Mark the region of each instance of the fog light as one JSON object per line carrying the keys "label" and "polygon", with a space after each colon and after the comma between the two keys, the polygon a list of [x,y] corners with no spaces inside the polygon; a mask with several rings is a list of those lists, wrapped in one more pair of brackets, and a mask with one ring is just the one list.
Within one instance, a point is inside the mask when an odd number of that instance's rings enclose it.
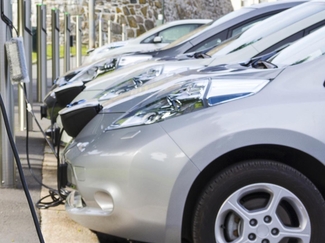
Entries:
{"label": "fog light", "polygon": [[74,168],[73,166],[75,173],[76,179],[79,181],[84,181],[86,180],[85,169],[84,167],[79,166],[75,166]]}
{"label": "fog light", "polygon": [[66,202],[70,207],[77,208],[82,208],[84,207],[83,202],[81,196],[78,191],[72,191],[69,195],[66,200]]}
{"label": "fog light", "polygon": [[112,196],[107,192],[105,192],[99,191],[95,193],[94,198],[103,211],[110,212],[112,212],[114,208],[114,204]]}

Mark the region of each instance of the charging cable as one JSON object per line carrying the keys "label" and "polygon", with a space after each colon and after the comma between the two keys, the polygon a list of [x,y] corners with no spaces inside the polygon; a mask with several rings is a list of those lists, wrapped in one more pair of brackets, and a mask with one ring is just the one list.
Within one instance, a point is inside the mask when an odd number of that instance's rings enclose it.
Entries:
{"label": "charging cable", "polygon": [[[49,189],[49,195],[46,196],[42,198],[36,203],[36,207],[40,209],[46,209],[50,207],[54,207],[64,203],[65,200],[68,195],[67,191],[62,189],[60,183],[61,181],[59,173],[60,160],[59,155],[60,151],[59,146],[58,144],[57,150],[56,152],[54,147],[47,138],[45,133],[39,123],[37,119],[27,98],[26,86],[25,82],[24,84],[20,83],[24,91],[25,100],[26,106],[26,110],[31,114],[40,130],[44,137],[54,154],[57,159],[57,171],[58,169],[57,178],[58,188],[54,189],[44,184],[37,179],[32,170],[29,159],[29,147],[28,145],[29,141],[28,118],[26,115],[26,147],[27,161],[29,169],[34,179],[41,185],[48,189]],[[51,197],[51,201],[47,202],[44,201]],[[60,139],[62,132],[61,133],[58,139]]]}
{"label": "charging cable", "polygon": [[16,162],[20,177],[24,191],[26,196],[36,229],[40,242],[43,243],[44,241],[40,227],[38,220],[29,191],[25,178],[21,163],[17,149],[17,148],[14,141],[10,127],[9,122],[4,103],[0,92],[0,104],[1,110],[7,133],[11,146]]}
{"label": "charging cable", "polygon": [[1,0],[1,18],[4,23],[12,30],[13,29],[15,30],[17,37],[18,35],[18,31],[14,26],[12,22],[4,13],[4,3],[3,1],[5,0]]}
{"label": "charging cable", "polygon": [[[22,167],[19,155],[12,133],[8,117],[2,97],[0,92],[0,106],[3,117],[3,120],[6,128],[7,134],[13,153],[16,163],[20,178],[29,207],[37,233],[40,243],[44,243],[44,239],[41,230],[34,206],[31,198]],[[18,37],[18,31],[13,25],[11,20],[4,14],[4,2],[5,1],[1,0],[1,19],[10,29],[10,33],[12,37],[12,29],[16,29],[15,30]],[[6,45],[7,52],[12,46],[14,50],[20,49],[18,45],[14,46],[9,44],[10,45]],[[14,65],[21,64],[21,59],[16,59],[18,55],[14,55],[12,61],[19,62]],[[17,68],[14,73],[11,67],[11,74],[17,74]],[[25,74],[24,70],[19,70],[23,72],[21,74],[19,77],[20,78]],[[19,68],[23,68],[20,65]]]}

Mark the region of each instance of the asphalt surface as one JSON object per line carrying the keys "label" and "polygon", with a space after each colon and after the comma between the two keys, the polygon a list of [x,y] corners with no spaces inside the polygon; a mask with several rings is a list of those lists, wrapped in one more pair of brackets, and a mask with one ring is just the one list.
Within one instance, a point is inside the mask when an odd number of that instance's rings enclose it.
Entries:
{"label": "asphalt surface", "polygon": [[[57,189],[57,160],[55,155],[46,141],[41,131],[46,129],[50,125],[50,121],[46,119],[40,119],[40,107],[41,103],[36,101],[36,92],[34,92],[33,102],[33,111],[41,127],[40,129],[33,119],[32,130],[27,133],[25,128],[22,132],[18,123],[17,92],[17,86],[14,87],[15,107],[14,132],[16,147],[18,151],[23,170],[23,175],[26,181],[28,188],[28,193],[32,200],[38,219],[38,224],[41,229],[41,234],[38,234],[36,228],[28,203],[20,178],[21,175],[16,170],[16,185],[12,188],[0,188],[0,243],[13,242],[31,243],[40,242],[42,237],[46,243],[68,242],[89,243],[124,243],[129,241],[118,239],[102,234],[97,234],[71,220],[67,215],[64,208],[64,204],[62,204],[44,209],[44,203],[53,202],[49,194],[49,189],[41,185],[41,183],[53,189]],[[48,62],[48,77],[51,69],[51,62]],[[33,80],[33,90],[36,90],[36,80]],[[51,85],[52,79],[48,78],[48,89]],[[33,74],[37,68],[33,65]]]}

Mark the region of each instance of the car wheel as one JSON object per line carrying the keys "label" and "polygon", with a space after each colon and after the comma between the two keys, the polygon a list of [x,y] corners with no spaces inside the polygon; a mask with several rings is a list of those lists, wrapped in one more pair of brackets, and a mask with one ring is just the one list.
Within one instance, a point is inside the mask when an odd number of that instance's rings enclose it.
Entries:
{"label": "car wheel", "polygon": [[198,243],[240,243],[244,242],[263,243],[314,243],[325,242],[325,218],[324,199],[314,185],[303,175],[293,168],[280,163],[269,161],[247,161],[233,166],[216,175],[203,191],[195,209],[193,221],[193,242]]}

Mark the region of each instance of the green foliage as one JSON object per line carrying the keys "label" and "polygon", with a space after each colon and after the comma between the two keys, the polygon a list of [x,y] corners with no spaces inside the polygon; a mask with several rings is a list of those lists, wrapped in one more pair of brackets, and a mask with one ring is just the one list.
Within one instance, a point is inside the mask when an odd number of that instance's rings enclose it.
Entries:
{"label": "green foliage", "polygon": [[[52,45],[47,45],[47,59],[51,59],[52,57]],[[82,56],[88,55],[87,54],[88,47],[86,45],[82,45]],[[70,54],[73,56],[77,55],[76,54],[76,47],[74,46],[72,47],[70,47]],[[35,63],[37,62],[37,54],[36,52],[32,52],[32,62]],[[63,58],[64,56],[64,46],[60,46],[60,53],[59,51],[60,58]]]}

